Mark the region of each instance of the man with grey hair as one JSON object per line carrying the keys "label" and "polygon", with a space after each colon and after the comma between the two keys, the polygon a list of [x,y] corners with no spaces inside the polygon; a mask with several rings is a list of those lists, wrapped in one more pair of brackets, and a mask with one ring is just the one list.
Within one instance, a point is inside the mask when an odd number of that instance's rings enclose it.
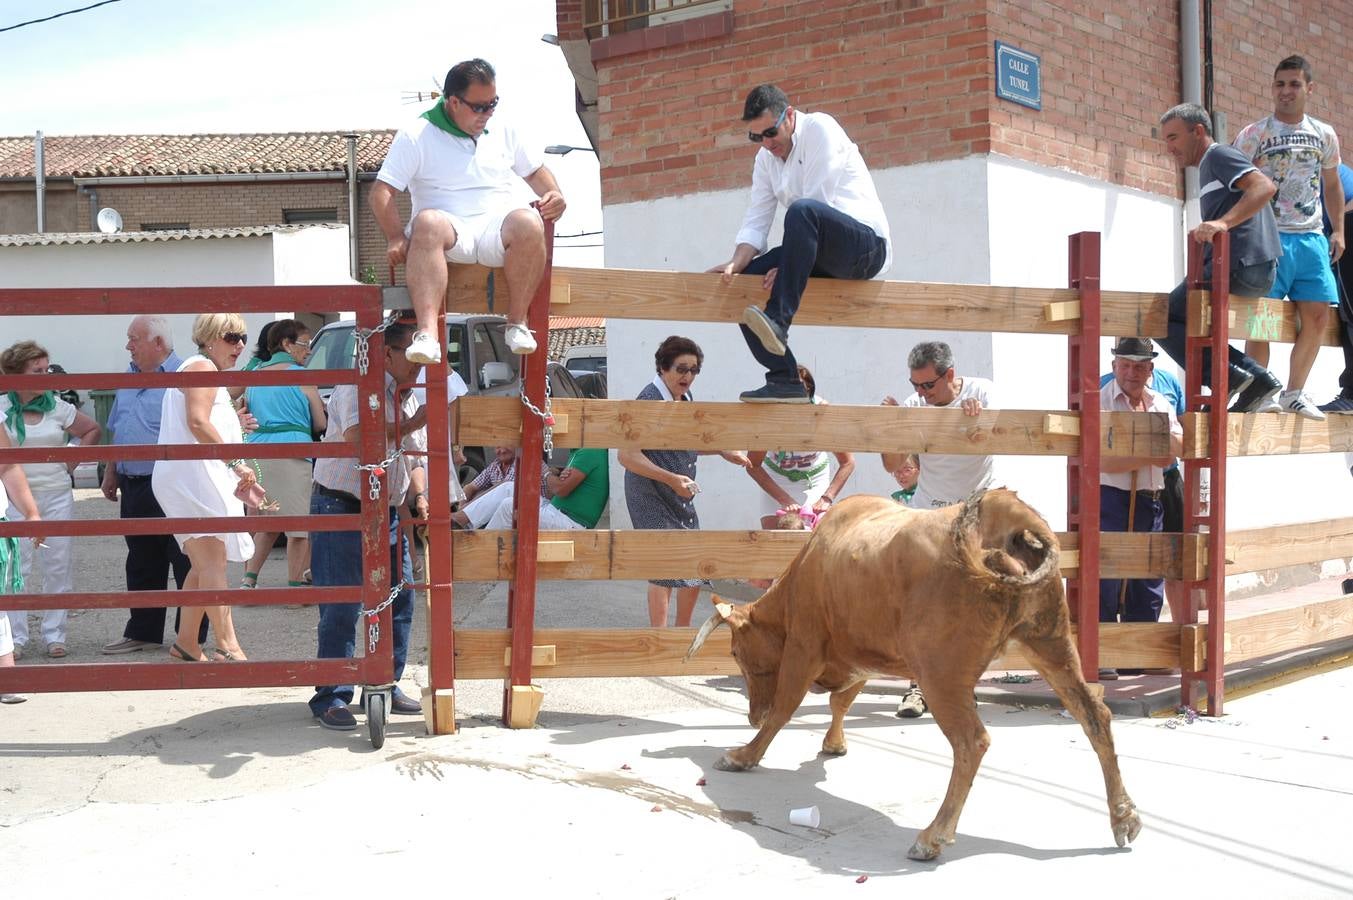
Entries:
{"label": "man with grey hair", "polygon": [[[1277,228],[1269,202],[1277,190],[1272,182],[1236,149],[1213,141],[1210,115],[1200,105],[1185,103],[1169,109],[1160,119],[1165,146],[1180,168],[1198,166],[1201,222],[1189,235],[1203,246],[1203,277],[1210,280],[1212,269],[1211,239],[1220,232],[1230,233],[1230,294],[1248,297],[1266,296],[1273,284],[1280,250]],[[1229,374],[1227,393],[1236,397],[1232,412],[1256,411],[1275,396],[1282,384],[1265,368],[1233,346],[1228,346]],[[1185,332],[1188,280],[1170,292],[1167,337],[1158,342],[1180,367],[1185,366]],[[1204,352],[1203,384],[1210,384],[1210,352]]]}
{"label": "man with grey hair", "polygon": [[[177,586],[181,591],[190,565],[174,537],[168,533],[160,535],[127,535],[126,582],[128,591],[166,590],[171,570]],[[155,445],[159,436],[163,387],[118,389],[107,423],[113,445]],[[120,518],[164,518],[164,514],[151,489],[153,459],[122,460],[105,468],[101,488],[108,501],[121,501]],[[172,332],[167,318],[160,316],[136,316],[128,326],[126,348],[132,358],[127,372],[139,373],[176,372],[182,362],[173,350]],[[103,654],[122,654],[163,645],[165,608],[132,608],[122,638],[103,646]],[[199,643],[206,638],[207,624],[204,619],[199,635]],[[175,632],[179,625],[176,611]]]}
{"label": "man with grey hair", "polygon": [[[952,349],[946,342],[932,341],[915,344],[908,356],[910,382],[915,391],[900,403],[891,395],[884,398],[883,405],[909,407],[958,407],[966,417],[975,417],[985,408],[991,408],[995,385],[988,379],[956,375]],[[993,478],[992,456],[919,453],[920,473],[916,488],[908,505],[920,509],[935,509],[961,502],[977,491],[988,488]],[[913,682],[903,696],[896,713],[900,717],[919,717],[927,708],[922,690]],[[908,457],[908,452],[881,453],[884,468],[893,475],[900,470]]]}

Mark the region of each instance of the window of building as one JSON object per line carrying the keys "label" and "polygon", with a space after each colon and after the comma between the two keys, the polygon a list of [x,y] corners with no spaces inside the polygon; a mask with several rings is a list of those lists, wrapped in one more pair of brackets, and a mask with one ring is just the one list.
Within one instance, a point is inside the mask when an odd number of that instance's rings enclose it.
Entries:
{"label": "window of building", "polygon": [[614,35],[658,25],[664,25],[731,9],[731,0],[584,0],[583,18],[585,32],[590,39]]}
{"label": "window of building", "polygon": [[143,232],[167,231],[188,230],[191,225],[187,222],[173,222],[169,223],[143,223],[139,226]]}
{"label": "window of building", "polygon": [[283,209],[284,224],[323,223],[335,223],[339,222],[338,212],[337,208],[301,208],[297,209]]}

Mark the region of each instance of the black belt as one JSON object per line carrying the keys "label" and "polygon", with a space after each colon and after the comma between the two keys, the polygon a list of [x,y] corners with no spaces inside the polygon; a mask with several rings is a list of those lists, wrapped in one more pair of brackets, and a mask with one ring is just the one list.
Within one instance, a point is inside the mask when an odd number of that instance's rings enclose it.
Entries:
{"label": "black belt", "polygon": [[132,481],[137,481],[148,480],[153,476],[149,475],[134,475],[122,473],[118,473],[118,477]]}
{"label": "black belt", "polygon": [[322,484],[315,482],[313,486],[314,493],[360,506],[361,502],[358,498],[347,492],[330,488]]}

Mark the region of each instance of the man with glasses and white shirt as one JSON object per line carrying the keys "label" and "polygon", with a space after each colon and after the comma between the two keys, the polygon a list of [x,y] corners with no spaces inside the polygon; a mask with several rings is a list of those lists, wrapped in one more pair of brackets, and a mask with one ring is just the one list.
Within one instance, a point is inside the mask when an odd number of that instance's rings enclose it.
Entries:
{"label": "man with glasses and white shirt", "polygon": [[[759,146],[754,162],[751,195],[732,258],[708,271],[721,273],[726,284],[738,273],[763,275],[763,288],[771,293],[765,311],[750,305],[743,313],[741,330],[755,358],[767,371],[765,386],[739,395],[744,402],[810,403],[809,396],[798,375],[798,364],[787,344],[787,334],[810,276],[866,280],[886,271],[892,262],[888,222],[869,172],[858,148],[829,114],[804,112],[793,108],[783,90],[767,83],[753,89],[746,98],[742,121],[748,124],[750,141]],[[766,250],[775,211],[782,203],[786,208],[781,246]]]}
{"label": "man with glasses and white shirt", "polygon": [[[885,396],[882,405],[909,407],[958,407],[966,417],[974,417],[992,406],[994,384],[988,379],[956,375],[952,350],[947,343],[935,341],[916,344],[908,355],[910,382],[915,392],[899,403],[893,396]],[[993,460],[991,456],[921,453],[917,455],[920,467],[919,479],[908,505],[918,509],[936,509],[962,502],[974,493],[990,487],[993,476]],[[900,717],[920,717],[927,707],[921,690],[914,682],[902,698],[896,713]],[[908,452],[881,453],[883,467],[890,473],[900,470],[908,458]]]}
{"label": "man with glasses and white shirt", "polygon": [[[379,171],[370,199],[373,215],[388,241],[387,258],[391,267],[405,262],[408,287],[418,327],[407,353],[410,363],[433,365],[441,360],[436,324],[448,286],[447,262],[503,267],[507,285],[509,323],[504,337],[512,352],[525,355],[534,352],[537,344],[526,324],[527,312],[546,265],[543,220],[556,220],[567,206],[552,173],[543,165],[542,148],[527,145],[510,125],[496,123],[491,131],[487,126],[499,102],[494,67],[480,58],[457,63],[446,75],[443,96],[416,121],[398,132]],[[393,198],[406,189],[412,196],[412,213],[407,227],[401,220]],[[520,179],[540,197],[536,208],[524,207],[515,193]]]}

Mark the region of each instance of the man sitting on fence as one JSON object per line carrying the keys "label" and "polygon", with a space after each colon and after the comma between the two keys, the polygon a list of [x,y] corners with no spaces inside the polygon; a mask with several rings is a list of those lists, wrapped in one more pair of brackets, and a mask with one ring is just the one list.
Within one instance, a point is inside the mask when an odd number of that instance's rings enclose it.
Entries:
{"label": "man sitting on fence", "polygon": [[[1101,463],[1100,488],[1100,532],[1160,532],[1163,528],[1162,492],[1164,488],[1164,471],[1182,452],[1182,432],[1171,400],[1148,387],[1154,370],[1153,360],[1157,355],[1148,339],[1127,337],[1119,340],[1113,349],[1113,379],[1101,389],[1101,410],[1164,413],[1169,421],[1169,454],[1156,458],[1105,457]],[[1158,620],[1164,596],[1163,578],[1100,581],[1100,622],[1154,622]],[[1114,668],[1100,668],[1099,680],[1117,679],[1119,673]]]}
{"label": "man sitting on fence", "polygon": [[[749,204],[730,260],[709,270],[721,273],[726,283],[739,273],[763,275],[763,287],[771,292],[765,311],[750,305],[743,313],[742,333],[755,358],[767,371],[765,386],[739,395],[744,402],[810,403],[810,398],[798,374],[798,363],[786,344],[788,331],[810,276],[870,280],[892,264],[888,222],[871,177],[858,148],[830,114],[797,111],[780,88],[766,83],[753,89],[746,98],[742,120],[749,126],[748,138],[757,145]],[[785,204],[782,245],[766,251],[767,239],[778,204]]]}
{"label": "man sitting on fence", "polygon": [[[1212,238],[1220,232],[1230,232],[1230,294],[1247,297],[1265,296],[1273,285],[1280,249],[1276,222],[1268,201],[1277,190],[1272,182],[1235,148],[1213,142],[1211,118],[1203,107],[1185,102],[1168,110],[1160,119],[1167,150],[1180,167],[1197,166],[1199,170],[1201,223],[1190,236],[1202,246],[1204,280],[1212,277]],[[1261,365],[1234,347],[1228,346],[1229,370],[1228,396],[1235,395],[1234,412],[1252,412],[1269,402],[1282,387],[1281,382]],[[1159,343],[1180,367],[1185,367],[1185,334],[1188,282],[1182,282],[1169,294],[1167,337]],[[1210,349],[1204,351],[1203,385],[1211,384]]]}
{"label": "man sitting on fence", "polygon": [[[936,341],[917,344],[909,353],[910,382],[915,392],[899,403],[893,396],[885,396],[882,405],[912,407],[959,407],[965,416],[978,416],[984,408],[991,408],[994,385],[989,379],[956,375],[952,350],[948,344]],[[992,456],[960,455],[925,453],[917,455],[900,452],[882,454],[883,467],[890,473],[899,472],[909,460],[919,460],[919,478],[907,504],[913,508],[932,509],[960,503],[977,491],[990,487],[993,475]],[[914,682],[900,702],[897,712],[899,717],[919,717],[927,708],[922,691]]]}
{"label": "man sitting on fence", "polygon": [[[529,306],[545,269],[544,221],[562,216],[566,203],[551,172],[544,165],[540,149],[524,143],[510,124],[487,125],[499,102],[494,67],[480,58],[457,63],[447,74],[443,97],[414,124],[398,131],[370,194],[372,212],[388,242],[387,257],[391,267],[407,261],[407,280],[418,328],[408,352],[411,362],[433,365],[441,360],[436,324],[445,297],[448,280],[447,262],[502,266],[507,283],[508,323],[504,337],[513,354],[530,354],[537,348],[526,322]],[[522,207],[513,194],[519,177],[539,196],[538,209]],[[407,228],[401,221],[393,196],[407,189],[412,195],[412,218]]]}

